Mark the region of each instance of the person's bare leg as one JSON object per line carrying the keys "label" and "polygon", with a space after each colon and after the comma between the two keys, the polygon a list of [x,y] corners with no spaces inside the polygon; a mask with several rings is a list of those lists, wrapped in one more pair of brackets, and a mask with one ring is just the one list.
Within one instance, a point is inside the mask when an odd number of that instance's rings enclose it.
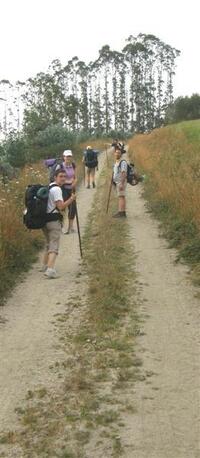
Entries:
{"label": "person's bare leg", "polygon": [[48,253],[49,252],[45,251],[43,257],[43,266],[47,266],[48,260]]}
{"label": "person's bare leg", "polygon": [[89,189],[90,185],[90,171],[88,168],[87,173],[87,186]]}
{"label": "person's bare leg", "polygon": [[69,219],[68,224],[68,230],[71,231],[69,230],[73,229],[73,227],[74,219]]}
{"label": "person's bare leg", "polygon": [[119,205],[118,209],[119,207],[119,212],[125,212],[126,210],[126,201],[124,196],[120,196],[122,197],[119,197]]}
{"label": "person's bare leg", "polygon": [[91,173],[92,183],[93,187],[95,187],[95,169],[92,169]]}
{"label": "person's bare leg", "polygon": [[48,253],[48,260],[47,264],[48,268],[54,269],[57,256],[57,253],[53,252],[49,252],[51,253]]}

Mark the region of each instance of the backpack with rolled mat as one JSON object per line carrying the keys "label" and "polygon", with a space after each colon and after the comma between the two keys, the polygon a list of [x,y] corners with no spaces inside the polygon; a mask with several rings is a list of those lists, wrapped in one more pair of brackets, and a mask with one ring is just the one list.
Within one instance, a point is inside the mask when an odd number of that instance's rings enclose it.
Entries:
{"label": "backpack with rolled mat", "polygon": [[63,216],[58,212],[54,213],[56,207],[49,213],[47,213],[47,206],[48,202],[49,192],[53,187],[58,185],[53,183],[53,184],[45,186],[40,184],[30,185],[26,188],[25,195],[25,209],[23,217],[23,222],[28,229],[40,229],[44,227],[47,222],[61,220]]}

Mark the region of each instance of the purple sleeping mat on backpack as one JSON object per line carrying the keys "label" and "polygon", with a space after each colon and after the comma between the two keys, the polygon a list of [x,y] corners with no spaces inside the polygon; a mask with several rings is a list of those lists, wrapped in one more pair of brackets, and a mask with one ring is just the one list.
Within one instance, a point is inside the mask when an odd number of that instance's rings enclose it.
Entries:
{"label": "purple sleeping mat on backpack", "polygon": [[44,165],[47,167],[51,167],[55,164],[56,160],[57,159],[47,159],[44,161]]}

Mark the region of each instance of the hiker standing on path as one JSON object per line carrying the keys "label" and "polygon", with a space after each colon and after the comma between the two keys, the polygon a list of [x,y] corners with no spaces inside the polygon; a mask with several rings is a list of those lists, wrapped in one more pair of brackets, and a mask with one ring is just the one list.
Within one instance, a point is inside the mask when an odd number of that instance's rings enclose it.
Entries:
{"label": "hiker standing on path", "polygon": [[[65,150],[63,154],[63,162],[61,165],[62,170],[65,172],[66,176],[66,181],[62,188],[63,199],[64,201],[68,200],[75,191],[76,185],[77,185],[76,166],[74,162],[73,161],[73,154],[71,150]],[[64,213],[63,229],[63,233],[65,234],[69,234],[75,232],[73,225],[76,213],[76,204],[74,200],[72,203]],[[68,218],[68,229],[66,226],[67,220]]]}
{"label": "hiker standing on path", "polygon": [[122,153],[122,154],[126,153],[125,146],[124,148],[124,143],[120,143],[118,139],[115,139],[111,145],[115,150],[116,151],[118,149],[120,149]]}
{"label": "hiker standing on path", "polygon": [[127,172],[128,168],[127,161],[123,159],[122,158],[122,152],[119,148],[115,150],[114,154],[115,158],[115,162],[113,170],[113,183],[116,188],[116,191],[118,199],[118,212],[112,217],[117,218],[126,217],[126,198],[127,176]]}
{"label": "hiker standing on path", "polygon": [[65,172],[61,169],[55,171],[54,177],[54,181],[48,186],[50,187],[47,208],[47,215],[49,215],[49,222],[47,222],[43,229],[46,241],[46,246],[44,255],[43,260],[43,265],[41,269],[46,277],[50,279],[54,279],[58,277],[57,276],[55,268],[55,264],[58,253],[61,234],[62,224],[62,212],[74,202],[76,198],[75,194],[72,194],[64,203],[62,192],[62,187],[66,182],[66,176]]}
{"label": "hiker standing on path", "polygon": [[87,146],[86,150],[84,153],[83,158],[83,162],[85,165],[87,169],[86,173],[87,175],[87,188],[90,189],[90,186],[92,180],[92,187],[94,188],[96,187],[95,182],[95,170],[98,165],[97,153],[90,147],[92,146]]}

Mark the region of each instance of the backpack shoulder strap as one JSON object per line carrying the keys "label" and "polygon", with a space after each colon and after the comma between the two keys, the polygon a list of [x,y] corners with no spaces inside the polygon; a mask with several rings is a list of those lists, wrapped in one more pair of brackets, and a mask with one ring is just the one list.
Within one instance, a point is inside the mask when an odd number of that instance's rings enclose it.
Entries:
{"label": "backpack shoulder strap", "polygon": [[118,167],[120,170],[122,162],[125,162],[128,166],[128,162],[124,159],[122,159],[119,164]]}
{"label": "backpack shoulder strap", "polygon": [[55,183],[51,184],[49,184],[49,190],[53,188],[54,187],[61,187]]}

